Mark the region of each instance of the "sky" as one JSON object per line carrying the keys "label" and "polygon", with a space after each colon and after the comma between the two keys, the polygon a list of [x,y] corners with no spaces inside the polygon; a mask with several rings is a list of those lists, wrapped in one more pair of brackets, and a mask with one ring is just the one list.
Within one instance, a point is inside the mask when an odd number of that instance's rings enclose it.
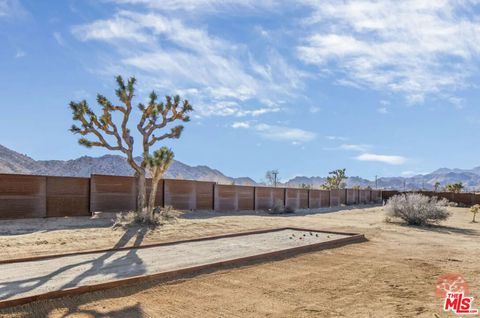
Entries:
{"label": "sky", "polygon": [[369,178],[389,176],[407,176],[430,172],[441,167],[470,168],[480,165],[479,63],[480,59],[480,2],[475,0],[439,1],[407,0],[403,1],[335,0],[314,1],[192,0],[0,0],[0,144],[37,159],[72,159],[84,155],[99,156],[110,152],[100,148],[87,149],[77,144],[78,137],[67,131],[73,122],[68,102],[85,99],[93,109],[97,109],[96,94],[101,93],[117,103],[114,92],[116,75],[137,78],[136,103],[145,102],[153,89],[160,96],[177,94],[191,102],[194,110],[181,138],[164,143],[175,151],[175,158],[189,165],[207,165],[233,177],[248,176],[260,181],[268,170],[278,168],[282,181],[297,176],[324,176],[333,169],[347,168],[347,175]]}

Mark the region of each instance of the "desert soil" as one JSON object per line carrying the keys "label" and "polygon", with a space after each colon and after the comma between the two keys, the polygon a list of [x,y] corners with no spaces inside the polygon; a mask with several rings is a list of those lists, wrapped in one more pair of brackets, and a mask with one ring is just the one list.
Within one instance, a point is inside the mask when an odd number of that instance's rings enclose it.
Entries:
{"label": "desert soil", "polygon": [[72,297],[38,302],[1,311],[0,317],[415,317],[432,317],[435,312],[441,317],[447,316],[442,310],[442,301],[435,297],[435,283],[438,276],[445,273],[459,273],[468,281],[472,297],[476,297],[475,306],[480,308],[480,261],[480,223],[471,224],[471,213],[466,208],[450,208],[453,216],[441,225],[422,228],[386,223],[382,207],[370,207],[323,213],[302,213],[286,216],[272,216],[259,213],[224,213],[202,212],[188,213],[176,222],[146,234],[133,231],[111,230],[107,220],[71,219],[7,221],[0,222],[0,259],[120,246],[133,245],[265,228],[293,226],[364,233],[370,241],[338,248],[300,255],[296,257],[255,263],[238,268],[229,268],[171,281],[155,281]]}

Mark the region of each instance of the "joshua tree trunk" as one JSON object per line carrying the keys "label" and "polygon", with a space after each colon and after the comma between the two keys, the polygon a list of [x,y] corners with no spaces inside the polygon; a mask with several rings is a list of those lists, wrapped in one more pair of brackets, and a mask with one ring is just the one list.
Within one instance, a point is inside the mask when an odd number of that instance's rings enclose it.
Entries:
{"label": "joshua tree trunk", "polygon": [[146,180],[145,173],[141,174],[137,173],[136,175],[137,183],[137,192],[138,190],[137,197],[137,212],[140,216],[142,214],[144,209],[146,205]]}
{"label": "joshua tree trunk", "polygon": [[148,209],[149,218],[152,220],[154,216],[155,202],[157,190],[160,179],[161,178],[152,178],[152,185],[149,198]]}

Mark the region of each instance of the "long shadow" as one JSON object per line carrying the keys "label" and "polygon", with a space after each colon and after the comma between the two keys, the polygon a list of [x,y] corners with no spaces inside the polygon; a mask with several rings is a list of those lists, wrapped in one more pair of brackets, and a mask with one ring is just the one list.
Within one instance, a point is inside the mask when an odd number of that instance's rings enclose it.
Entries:
{"label": "long shadow", "polygon": [[312,209],[304,209],[296,211],[292,213],[283,213],[279,214],[269,213],[265,210],[232,211],[193,211],[185,212],[179,217],[186,219],[206,219],[219,217],[224,216],[250,216],[273,217],[295,217],[309,215],[323,214],[327,214],[357,209],[364,209],[382,206],[377,204],[372,205],[362,205],[342,206],[326,208]]}
{"label": "long shadow", "polygon": [[24,219],[2,220],[0,222],[0,236],[8,236],[21,235],[39,232],[46,232],[71,229],[104,228],[111,227],[114,222],[110,219],[93,219],[89,217],[64,217],[66,218]]}
{"label": "long shadow", "polygon": [[140,306],[140,303],[130,306],[124,307],[120,309],[115,309],[101,312],[93,309],[81,309],[80,307],[83,303],[72,304],[67,300],[59,306],[52,306],[52,303],[45,303],[43,306],[27,305],[22,306],[0,311],[0,314],[14,314],[18,316],[26,318],[35,317],[41,318],[48,317],[50,313],[56,310],[60,307],[67,310],[61,317],[64,318],[76,316],[80,314],[82,317],[101,318],[140,318],[145,317],[144,313]]}
{"label": "long shadow", "polygon": [[[51,280],[69,270],[83,266],[91,266],[86,270],[80,270],[80,274],[76,276],[70,281],[62,286],[61,289],[74,287],[90,277],[98,275],[105,275],[109,277],[120,278],[132,275],[140,275],[146,272],[145,268],[140,257],[137,256],[137,249],[129,249],[128,252],[122,251],[112,251],[103,253],[98,257],[72,264],[66,265],[46,275],[19,280],[6,282],[0,282],[0,300],[8,299],[34,290],[46,284]],[[129,242],[131,238],[135,237],[134,247],[140,245],[147,231],[145,228],[128,228],[120,239],[115,245],[114,248],[124,247]],[[130,264],[127,272],[118,272],[118,266],[124,266],[127,260]],[[123,255],[123,256],[115,258],[116,255]]]}
{"label": "long shadow", "polygon": [[400,225],[405,227],[414,228],[418,230],[431,232],[435,232],[445,234],[460,234],[472,236],[480,236],[480,232],[479,230],[471,229],[456,227],[440,225],[413,226],[402,223]]}

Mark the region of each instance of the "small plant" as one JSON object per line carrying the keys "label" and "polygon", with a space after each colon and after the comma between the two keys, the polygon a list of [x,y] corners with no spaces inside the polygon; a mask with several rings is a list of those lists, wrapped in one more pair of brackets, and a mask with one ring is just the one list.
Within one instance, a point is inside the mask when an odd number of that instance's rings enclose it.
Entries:
{"label": "small plant", "polygon": [[410,225],[425,225],[429,223],[436,223],[440,221],[445,220],[451,215],[447,210],[448,200],[444,199],[439,200],[435,197],[431,198],[421,194],[411,193],[408,194],[401,194],[391,197],[388,201],[386,207],[387,219],[396,218],[400,218]]}
{"label": "small plant", "polygon": [[480,212],[480,204],[475,204],[477,205],[472,206],[470,210],[470,211],[473,215],[472,223],[476,223],[476,214]]}
{"label": "small plant", "polygon": [[283,200],[277,199],[272,207],[266,211],[270,214],[276,214],[291,213],[296,212],[292,208],[288,206],[284,206]]}
{"label": "small plant", "polygon": [[165,208],[159,208],[155,209],[155,213],[152,215],[148,213],[144,214],[139,214],[135,212],[131,211],[124,213],[118,213],[114,221],[113,228],[122,228],[126,229],[131,227],[140,226],[146,226],[152,229],[162,225],[176,221],[177,218],[180,213],[179,211],[175,210],[170,206],[166,206]]}

